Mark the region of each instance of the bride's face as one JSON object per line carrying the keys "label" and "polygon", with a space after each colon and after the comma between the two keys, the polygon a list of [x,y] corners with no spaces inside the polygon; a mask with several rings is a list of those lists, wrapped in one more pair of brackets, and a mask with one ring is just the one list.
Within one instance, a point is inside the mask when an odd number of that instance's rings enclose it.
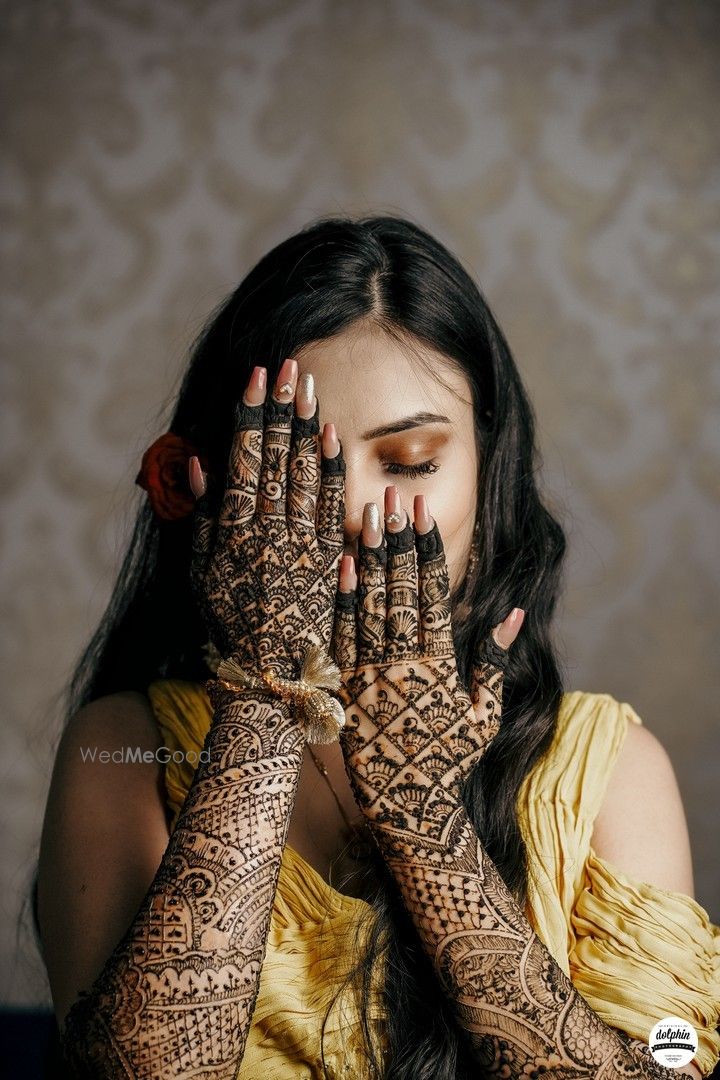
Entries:
{"label": "bride's face", "polygon": [[476,505],[477,458],[470,387],[464,375],[448,366],[446,358],[418,341],[412,346],[429,360],[448,389],[397,344],[375,328],[354,327],[326,340],[313,343],[294,353],[300,376],[307,371],[314,376],[320,424],[334,422],[346,462],[345,517],[345,553],[356,555],[365,503],[376,502],[383,523],[385,487],[396,484],[403,507],[413,521],[413,496],[425,494],[445,547],[451,590],[455,588],[465,572],[470,552]]}

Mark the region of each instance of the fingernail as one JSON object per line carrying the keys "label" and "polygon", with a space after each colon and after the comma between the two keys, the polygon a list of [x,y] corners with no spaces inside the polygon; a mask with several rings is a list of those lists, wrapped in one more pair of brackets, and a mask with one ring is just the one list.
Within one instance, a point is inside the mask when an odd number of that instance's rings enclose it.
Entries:
{"label": "fingernail", "polygon": [[379,509],[376,503],[371,502],[365,505],[364,516],[364,531],[366,538],[365,542],[369,546],[378,546],[382,540],[379,523],[380,518],[379,513]]}
{"label": "fingernail", "polygon": [[247,405],[256,405],[261,404],[264,397],[266,382],[266,369],[259,366],[255,366],[252,372],[242,398],[243,403]]}
{"label": "fingernail", "polygon": [[521,622],[524,617],[525,613],[523,609],[517,608],[513,608],[508,618],[509,621],[514,625],[519,619]]}
{"label": "fingernail", "polygon": [[395,485],[389,485],[385,491],[385,522],[386,526],[390,526],[392,531],[398,531],[405,525],[405,514],[403,510],[398,490]]}
{"label": "fingernail", "polygon": [[312,417],[315,410],[314,380],[311,373],[305,371],[298,380],[296,402],[298,414],[303,418],[308,419]]}
{"label": "fingernail", "polygon": [[415,497],[414,505],[415,523],[421,533],[426,533],[432,528],[432,521],[429,510],[427,499],[425,495],[420,495]]}
{"label": "fingernail", "polygon": [[323,452],[326,458],[334,458],[338,453],[340,448],[334,423],[325,423],[323,430]]}
{"label": "fingernail", "polygon": [[344,555],[341,560],[340,575],[342,588],[341,591],[351,591],[356,587],[357,581],[354,558],[350,555]]}
{"label": "fingernail", "polygon": [[201,468],[198,457],[193,455],[189,460],[189,481],[191,489],[196,499],[204,495],[207,489],[206,477]]}
{"label": "fingernail", "polygon": [[314,396],[314,379],[312,373],[306,372],[300,376],[298,383],[298,396],[306,403],[311,404]]}
{"label": "fingernail", "polygon": [[288,358],[283,363],[277,377],[274,395],[277,399],[284,398],[291,398],[294,392],[295,378],[297,371],[297,362]]}

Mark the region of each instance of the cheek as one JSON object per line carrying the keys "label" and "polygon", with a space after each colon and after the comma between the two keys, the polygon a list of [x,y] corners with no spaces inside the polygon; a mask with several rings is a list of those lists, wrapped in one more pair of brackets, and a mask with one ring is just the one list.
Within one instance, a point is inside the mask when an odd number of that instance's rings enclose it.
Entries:
{"label": "cheek", "polygon": [[469,525],[460,529],[452,540],[448,540],[445,546],[450,588],[451,593],[457,589],[466,573],[471,553],[473,519]]}

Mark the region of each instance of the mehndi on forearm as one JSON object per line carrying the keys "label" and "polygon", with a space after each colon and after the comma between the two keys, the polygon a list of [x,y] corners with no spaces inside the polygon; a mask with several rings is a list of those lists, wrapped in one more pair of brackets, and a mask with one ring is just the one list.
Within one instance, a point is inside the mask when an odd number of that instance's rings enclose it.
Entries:
{"label": "mehndi on forearm", "polygon": [[599,1080],[642,1077],[670,1080],[678,1074],[653,1061],[648,1046],[606,1025],[577,991],[535,933],[477,837],[464,807],[439,785],[419,800],[426,807],[423,819],[389,810],[371,822],[372,831],[441,984],[454,1004],[460,1027],[467,1033],[475,1057],[491,1074],[522,1078],[542,1074]]}
{"label": "mehndi on forearm", "polygon": [[210,760],[199,766],[156,875],[132,923],[88,992],[82,993],[69,1012],[62,1027],[61,1044],[73,1077],[103,1080],[120,1077],[153,1078],[211,1074],[219,1080],[234,1079],[243,1055],[257,994],[279,869],[299,778],[304,737],[288,706],[260,690],[220,698],[205,745]]}

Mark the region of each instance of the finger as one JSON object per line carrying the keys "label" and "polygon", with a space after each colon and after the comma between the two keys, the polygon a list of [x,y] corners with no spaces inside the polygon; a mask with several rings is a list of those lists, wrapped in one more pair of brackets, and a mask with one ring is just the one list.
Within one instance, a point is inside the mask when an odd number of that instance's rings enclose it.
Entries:
{"label": "finger", "polygon": [[345,504],[345,481],[346,465],[341,444],[337,436],[334,424],[325,424],[323,433],[320,488],[317,507],[317,538],[329,545],[342,547],[344,532]]}
{"label": "finger", "polygon": [[[376,503],[367,503],[364,509],[363,527],[358,546],[359,555],[358,578],[358,661],[360,665],[383,662],[385,647],[386,599],[385,577],[386,549],[379,526],[379,512]],[[372,545],[367,542],[370,537],[375,537]]]}
{"label": "finger", "polygon": [[473,704],[479,705],[487,714],[487,723],[491,728],[493,719],[499,720],[502,703],[502,694],[504,675],[510,660],[509,648],[516,638],[526,613],[521,609],[514,608],[506,619],[496,627],[480,646],[473,660],[470,681],[470,694]]}
{"label": "finger", "polygon": [[256,511],[259,517],[285,517],[287,510],[287,490],[292,424],[294,409],[293,401],[297,379],[297,361],[286,360],[281,367],[273,394],[265,404],[264,411],[265,427]]}
{"label": "finger", "polygon": [[493,630],[493,637],[496,643],[503,649],[509,649],[516,639],[523,623],[525,615],[524,609],[514,608],[505,620]]}
{"label": "finger", "polygon": [[266,373],[264,368],[256,367],[241,401],[236,404],[234,421],[235,427],[223,496],[218,517],[219,523],[224,526],[243,524],[251,519],[255,512],[260,472],[263,434],[265,385]]}
{"label": "finger", "polygon": [[450,592],[449,579],[443,543],[436,522],[430,517],[425,496],[417,496],[415,502],[415,540],[418,564],[418,593],[421,645],[422,655],[446,655],[453,644],[451,621]]}
{"label": "finger", "polygon": [[502,710],[502,702],[504,675],[509,653],[495,643],[490,634],[478,650],[471,665],[470,688],[470,698],[476,710],[476,716],[480,727],[487,739],[493,739],[499,729]]}
{"label": "finger", "polygon": [[197,456],[191,456],[189,466],[190,486],[196,496],[196,501],[193,513],[190,570],[191,587],[196,596],[200,596],[200,588],[206,572],[209,556],[212,546],[216,525],[216,521],[211,509],[212,494],[209,490],[207,474],[203,473]]}
{"label": "finger", "polygon": [[299,380],[295,404],[295,414],[292,424],[290,465],[287,506],[288,522],[292,524],[296,531],[315,533],[317,503],[320,473],[319,448],[319,404],[314,393],[313,378],[310,373],[304,373]]}
{"label": "finger", "polygon": [[480,657],[476,657],[472,667],[470,686],[470,695],[475,717],[474,728],[479,735],[482,743],[486,746],[494,739],[500,728],[502,711],[503,669],[492,664],[488,664]]}
{"label": "finger", "polygon": [[[386,577],[386,658],[399,658],[419,655],[418,582],[415,549],[414,532],[408,515],[402,508],[397,490],[393,485],[394,494],[386,498],[386,510],[390,508],[391,521],[386,513],[386,546],[387,554]],[[399,522],[392,519],[392,514],[399,518]]]}
{"label": "finger", "polygon": [[336,595],[335,616],[333,635],[333,647],[334,659],[341,671],[355,671],[357,666],[357,598],[356,594],[357,578],[353,556],[343,556],[341,561],[338,591]]}

